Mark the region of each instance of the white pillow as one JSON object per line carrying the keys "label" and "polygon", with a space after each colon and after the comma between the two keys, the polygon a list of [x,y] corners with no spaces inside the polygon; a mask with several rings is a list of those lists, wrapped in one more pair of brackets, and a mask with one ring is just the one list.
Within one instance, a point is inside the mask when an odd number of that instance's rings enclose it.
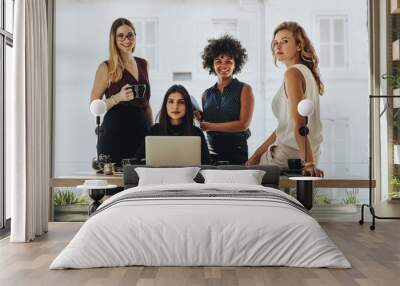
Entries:
{"label": "white pillow", "polygon": [[138,173],[139,179],[138,186],[158,185],[173,184],[195,183],[193,179],[195,178],[200,169],[199,167],[193,167],[171,168],[150,168],[138,167],[134,169]]}
{"label": "white pillow", "polygon": [[266,172],[261,170],[213,170],[203,170],[200,172],[204,178],[206,183],[231,183],[242,184],[257,185],[261,185],[263,177]]}

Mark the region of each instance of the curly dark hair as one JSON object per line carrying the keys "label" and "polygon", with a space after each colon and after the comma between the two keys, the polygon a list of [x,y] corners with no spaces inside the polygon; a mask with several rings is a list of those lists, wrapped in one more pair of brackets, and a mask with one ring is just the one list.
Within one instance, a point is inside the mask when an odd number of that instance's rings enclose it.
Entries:
{"label": "curly dark hair", "polygon": [[247,59],[247,54],[246,49],[242,47],[241,42],[227,34],[217,39],[212,39],[208,40],[208,45],[204,49],[202,56],[203,64],[204,69],[209,70],[209,74],[216,74],[213,66],[214,64],[214,59],[223,54],[227,54],[233,58],[235,62],[235,68],[233,74],[239,73]]}

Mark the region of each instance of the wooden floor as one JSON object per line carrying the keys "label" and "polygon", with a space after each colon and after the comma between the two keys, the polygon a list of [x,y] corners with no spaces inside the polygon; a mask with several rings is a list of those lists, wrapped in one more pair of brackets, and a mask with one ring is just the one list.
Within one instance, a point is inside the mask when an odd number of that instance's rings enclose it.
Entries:
{"label": "wooden floor", "polygon": [[49,264],[79,229],[82,223],[50,223],[49,233],[42,238],[27,244],[10,244],[7,238],[0,241],[0,286],[35,285],[69,286],[104,285],[133,285],[142,286],[165,285],[169,286],[190,285],[247,285],[251,286],[272,285],[380,285],[385,286],[400,285],[400,222],[378,221],[376,231],[370,231],[367,224],[361,226],[354,222],[334,223],[322,223],[323,227],[349,260],[354,268],[348,270],[332,269],[311,269],[280,267],[133,267],[90,269],[84,270],[48,270]]}

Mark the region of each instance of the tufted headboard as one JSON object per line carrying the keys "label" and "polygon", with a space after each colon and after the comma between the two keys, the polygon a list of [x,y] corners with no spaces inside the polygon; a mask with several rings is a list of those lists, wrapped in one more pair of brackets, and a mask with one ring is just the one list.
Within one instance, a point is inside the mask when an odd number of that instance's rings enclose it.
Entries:
{"label": "tufted headboard", "polygon": [[[201,165],[201,170],[208,169],[235,170],[244,170],[249,169],[254,170],[264,170],[266,173],[263,178],[262,183],[263,186],[279,189],[279,184],[280,168],[276,166],[270,165],[245,166],[239,165],[221,165],[217,166],[209,165]],[[139,178],[135,170],[136,167],[143,167],[152,168],[151,166],[137,165],[124,166],[124,187],[125,189],[137,186],[138,184]],[[204,183],[204,179],[200,173],[193,179],[198,183]],[[162,168],[180,167],[178,166],[170,166],[168,167],[164,167]]]}

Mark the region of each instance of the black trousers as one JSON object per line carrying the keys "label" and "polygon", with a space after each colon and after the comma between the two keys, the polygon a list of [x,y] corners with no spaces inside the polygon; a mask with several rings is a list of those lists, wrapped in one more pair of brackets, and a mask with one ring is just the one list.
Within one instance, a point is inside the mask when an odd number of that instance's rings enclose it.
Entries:
{"label": "black trousers", "polygon": [[145,113],[143,109],[133,106],[120,104],[110,109],[106,114],[103,120],[102,129],[97,147],[98,154],[110,155],[112,162],[116,163],[117,167],[121,165],[121,160],[125,158],[130,158],[134,157],[139,146],[143,143],[147,128]]}
{"label": "black trousers", "polygon": [[211,156],[214,163],[218,163],[218,161],[229,161],[226,163],[237,165],[243,165],[248,159],[248,152],[247,137],[244,135],[212,135],[208,134],[207,138],[210,146]]}

